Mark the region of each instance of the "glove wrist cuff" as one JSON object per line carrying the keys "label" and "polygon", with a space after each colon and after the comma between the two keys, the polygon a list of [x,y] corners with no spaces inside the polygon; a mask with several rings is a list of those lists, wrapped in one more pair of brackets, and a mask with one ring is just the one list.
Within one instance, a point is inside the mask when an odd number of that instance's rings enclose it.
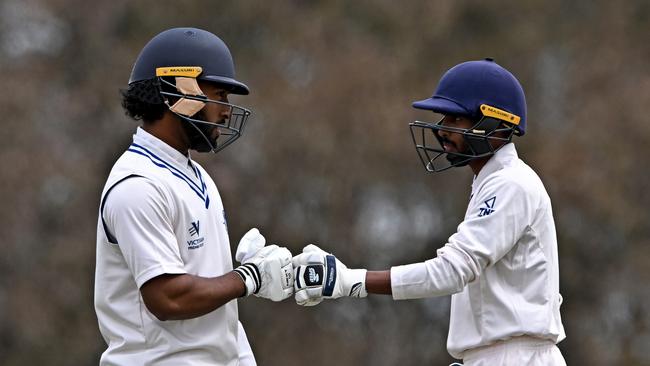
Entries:
{"label": "glove wrist cuff", "polygon": [[261,278],[258,267],[252,263],[246,263],[234,269],[234,272],[238,274],[241,278],[245,285],[246,289],[246,293],[241,297],[246,297],[252,294],[256,294],[259,290],[261,285]]}
{"label": "glove wrist cuff", "polygon": [[349,281],[350,286],[347,296],[352,297],[356,297],[360,298],[367,297],[368,294],[366,288],[366,277],[367,269],[350,269],[346,275],[350,282]]}

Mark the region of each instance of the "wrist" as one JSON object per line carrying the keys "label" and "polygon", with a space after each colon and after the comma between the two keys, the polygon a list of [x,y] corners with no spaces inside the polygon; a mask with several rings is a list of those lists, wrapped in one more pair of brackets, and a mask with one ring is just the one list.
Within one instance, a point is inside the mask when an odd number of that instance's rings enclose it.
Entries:
{"label": "wrist", "polygon": [[239,275],[244,284],[245,288],[245,293],[239,297],[246,297],[250,295],[258,292],[261,285],[261,277],[258,268],[254,264],[250,263],[246,263],[232,270]]}
{"label": "wrist", "polygon": [[379,294],[392,295],[391,274],[391,270],[386,270],[384,271],[368,271],[366,274],[366,288],[368,293]]}

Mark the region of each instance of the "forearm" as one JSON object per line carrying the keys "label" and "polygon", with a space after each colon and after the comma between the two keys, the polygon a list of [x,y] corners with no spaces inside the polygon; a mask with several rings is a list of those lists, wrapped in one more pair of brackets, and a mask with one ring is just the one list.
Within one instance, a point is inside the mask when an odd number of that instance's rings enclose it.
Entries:
{"label": "forearm", "polygon": [[188,274],[176,275],[161,275],[149,281],[142,286],[141,291],[145,303],[148,309],[160,320],[179,320],[199,317],[213,311],[228,302],[245,294],[245,286],[240,276],[233,271],[221,276],[212,278],[200,277]]}
{"label": "forearm", "polygon": [[[391,273],[389,269],[384,271],[367,271],[366,273],[365,284],[367,293],[387,295],[391,295],[393,294],[392,290]],[[434,291],[430,291],[427,287],[421,287],[422,291],[427,294],[431,296],[439,295],[441,294]],[[453,289],[448,292],[450,293],[457,292],[459,289]],[[426,295],[422,296],[413,296],[416,297],[426,297]],[[424,265],[423,263],[420,265]]]}
{"label": "forearm", "polygon": [[461,257],[455,257],[448,252],[439,252],[439,256],[430,260],[424,262],[394,267],[391,270],[391,285],[393,292],[393,298],[397,300],[421,298],[439,296],[450,295],[462,291],[464,287],[478,276],[467,261],[463,261]]}
{"label": "forearm", "polygon": [[390,270],[383,271],[367,271],[366,276],[366,291],[369,293],[379,294],[390,295],[392,294],[391,281]]}

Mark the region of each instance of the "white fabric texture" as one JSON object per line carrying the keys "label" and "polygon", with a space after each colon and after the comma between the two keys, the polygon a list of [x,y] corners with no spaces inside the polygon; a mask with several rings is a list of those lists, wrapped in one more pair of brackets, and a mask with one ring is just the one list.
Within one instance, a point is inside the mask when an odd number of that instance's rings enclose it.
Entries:
{"label": "white fabric texture", "polygon": [[239,366],[256,366],[257,364],[253,352],[249,343],[244,329],[241,323],[242,322],[238,322],[238,340],[239,362]]}
{"label": "white fabric texture", "polygon": [[566,363],[560,351],[554,343],[550,341],[523,336],[512,338],[506,341],[483,347],[466,353],[463,362],[463,366],[492,366],[496,365],[503,366],[566,366]]}
{"label": "white fabric texture", "polygon": [[520,335],[529,335],[557,343],[566,338],[560,316],[559,272],[556,235],[550,199],[541,181],[534,171],[518,158],[514,144],[508,143],[491,158],[474,179],[471,198],[463,221],[445,245],[437,251],[437,257],[422,263],[393,267],[390,272],[394,299],[409,299],[452,294],[451,316],[447,348],[453,357],[462,358],[464,351]]}
{"label": "white fabric texture", "polygon": [[233,270],[224,209],[216,186],[205,170],[190,159],[142,129],[138,129],[133,139],[133,143],[113,166],[102,194],[103,209],[98,218],[95,287],[95,307],[101,332],[109,348],[101,356],[100,365],[237,365],[239,361],[238,318],[237,301],[232,301],[210,313],[193,319],[173,321],[159,321],[144,305],[139,289],[147,281],[162,274],[178,274],[185,273],[205,277],[217,277]]}

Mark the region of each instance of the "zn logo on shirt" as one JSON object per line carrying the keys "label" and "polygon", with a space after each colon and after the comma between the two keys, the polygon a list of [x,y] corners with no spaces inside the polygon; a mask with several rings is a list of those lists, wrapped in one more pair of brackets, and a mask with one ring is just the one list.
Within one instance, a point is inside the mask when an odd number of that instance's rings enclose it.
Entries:
{"label": "zn logo on shirt", "polygon": [[481,217],[488,215],[494,212],[495,211],[494,207],[496,199],[496,196],[493,197],[485,201],[484,202],[485,207],[480,207],[478,216]]}

